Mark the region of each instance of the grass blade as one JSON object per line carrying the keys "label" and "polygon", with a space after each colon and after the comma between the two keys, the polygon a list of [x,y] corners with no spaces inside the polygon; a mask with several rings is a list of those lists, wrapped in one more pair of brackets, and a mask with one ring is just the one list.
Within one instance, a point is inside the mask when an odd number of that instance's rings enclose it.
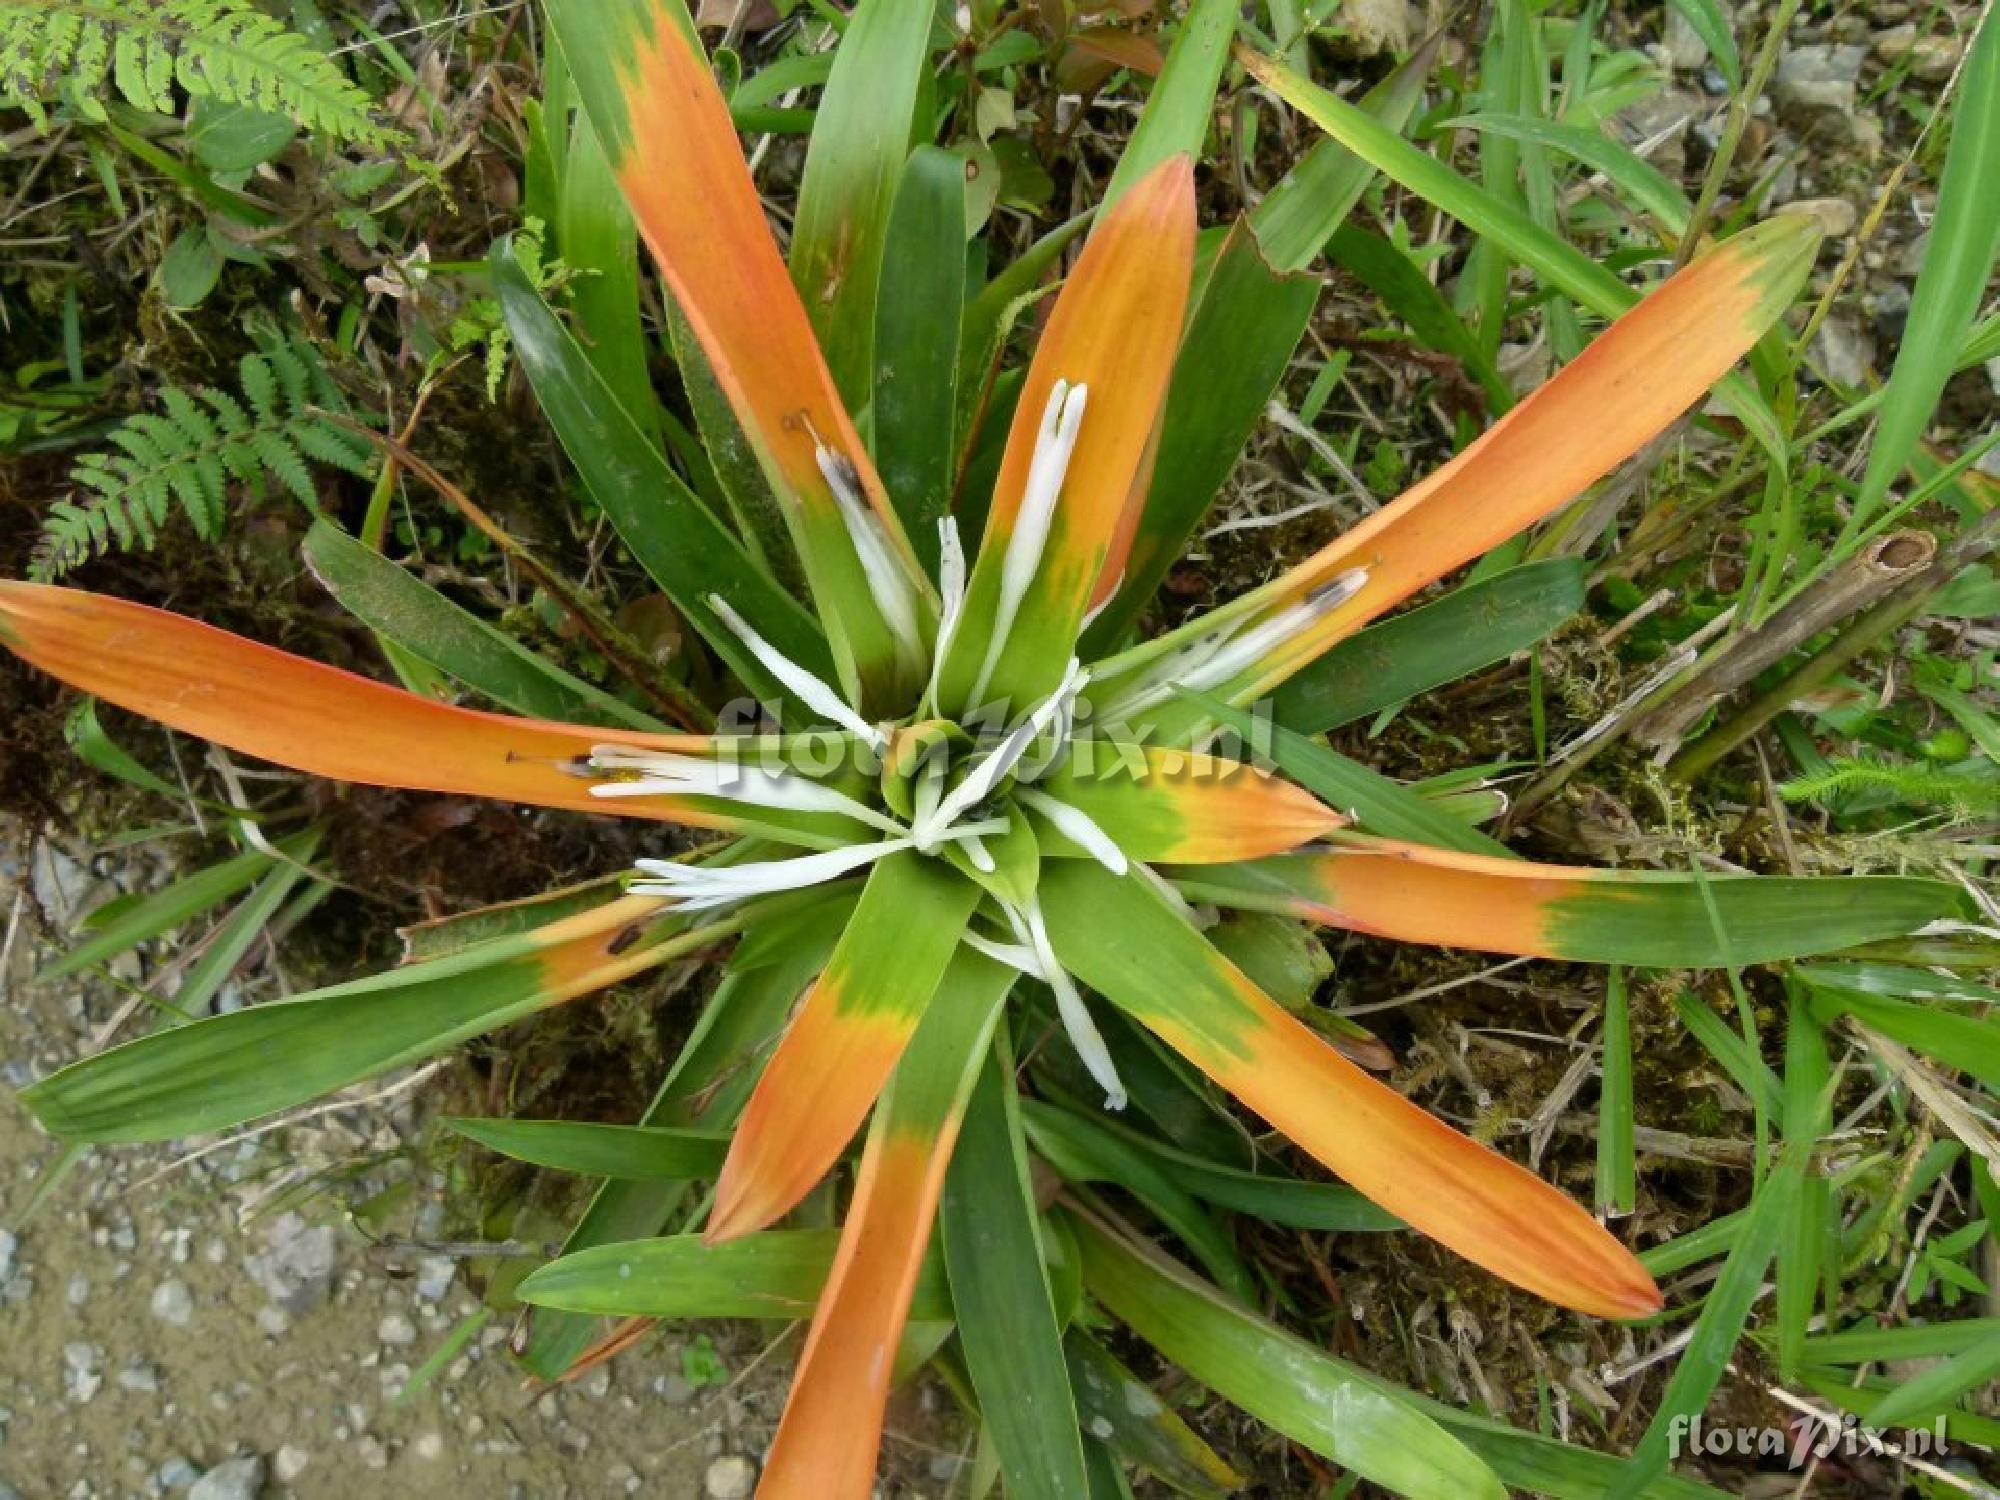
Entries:
{"label": "grass blade", "polygon": [[864,0],[852,12],[838,46],[811,130],[791,247],[790,268],[839,391],[853,411],[867,407],[875,375],[874,344],[883,255],[898,179],[903,172],[927,66],[933,7],[899,0]]}
{"label": "grass blade", "polygon": [[1860,530],[1877,509],[1916,450],[1956,363],[1956,356],[1976,316],[2000,247],[2000,142],[2000,27],[1989,10],[1982,17],[1965,68],[1923,263],[1912,294],[1909,315],[1879,415],[1877,427],[1843,543]]}
{"label": "grass blade", "polygon": [[1595,1209],[1604,1218],[1621,1217],[1633,1213],[1636,1201],[1636,1166],[1634,1150],[1634,1113],[1630,1019],[1624,968],[1614,964],[1608,971],[1601,1048],[1601,1075]]}
{"label": "grass blade", "polygon": [[1045,1267],[1012,1067],[1003,1029],[975,1084],[945,1184],[939,1221],[963,1354],[1009,1495],[1017,1500],[1065,1500],[1086,1488],[1078,1416]]}
{"label": "grass blade", "polygon": [[557,1171],[622,1180],[663,1181],[713,1177],[721,1166],[728,1140],[726,1133],[651,1126],[626,1126],[574,1121],[455,1117],[442,1122],[452,1131],[507,1157]]}

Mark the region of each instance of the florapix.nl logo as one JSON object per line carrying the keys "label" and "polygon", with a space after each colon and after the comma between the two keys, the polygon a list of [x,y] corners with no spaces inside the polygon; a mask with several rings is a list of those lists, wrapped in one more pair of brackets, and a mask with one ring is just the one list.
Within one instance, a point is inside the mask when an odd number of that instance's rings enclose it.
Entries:
{"label": "florapix.nl logo", "polygon": [[1815,1460],[1872,1455],[1891,1458],[1932,1459],[1946,1456],[1946,1421],[1941,1415],[1930,1428],[1876,1429],[1865,1426],[1853,1413],[1805,1416],[1789,1427],[1739,1427],[1708,1422],[1701,1416],[1676,1416],[1668,1429],[1671,1458],[1778,1458],[1790,1469],[1799,1471]]}

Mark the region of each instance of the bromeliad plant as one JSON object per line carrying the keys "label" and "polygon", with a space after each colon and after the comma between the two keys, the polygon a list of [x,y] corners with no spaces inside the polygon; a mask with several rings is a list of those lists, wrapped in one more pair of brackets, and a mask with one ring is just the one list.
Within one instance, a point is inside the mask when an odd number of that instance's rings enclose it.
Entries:
{"label": "bromeliad plant", "polygon": [[[1597,1318],[1644,1318],[1661,1297],[1630,1251],[1556,1188],[1410,1104],[1276,1001],[1209,936],[1216,909],[1276,914],[1393,939],[1561,959],[1668,966],[1755,963],[1902,934],[1959,911],[1952,891],[1920,880],[1805,882],[1534,866],[1469,833],[1424,842],[1425,803],[1337,793],[1320,747],[1281,731],[1265,747],[1299,779],[1220,753],[1217,734],[1256,725],[1243,715],[1377,616],[1559,508],[1661,431],[1728,371],[1789,304],[1814,256],[1809,220],[1779,218],[1699,254],[1453,461],[1295,568],[1179,630],[1134,644],[1131,622],[1199,512],[1159,506],[1175,408],[1189,309],[1237,267],[1238,237],[1198,277],[1194,169],[1169,132],[1144,128],[1046,318],[1008,430],[972,553],[956,522],[886,492],[888,418],[839,394],[869,362],[832,339],[837,377],[766,223],[729,114],[679,0],[554,0],[548,11],[585,121],[740,432],[783,528],[710,509],[652,452],[656,513],[611,510],[639,556],[761,707],[740,732],[668,733],[550,668],[532,681],[582,723],[455,708],[111,597],[0,582],[0,643],[63,681],[185,732],[319,776],[675,823],[722,836],[693,854],[642,860],[620,889],[573,891],[419,938],[424,958],[390,974],[172,1029],[73,1065],[23,1096],[50,1130],[75,1141],[156,1140],[264,1115],[735,937],[728,975],[642,1128],[591,1135],[483,1121],[465,1129],[502,1148],[614,1177],[559,1260],[520,1288],[544,1309],[530,1357],[552,1375],[586,1353],[590,1312],[807,1316],[812,1324],[763,1482],[766,1495],[868,1495],[896,1354],[938,1351],[979,1405],[1011,1493],[1085,1494],[1079,1418],[1116,1364],[1074,1327],[1080,1291],[1224,1384],[1236,1313],[1133,1248],[1081,1189],[1122,1152],[1163,1182],[1147,1203],[1233,1291],[1250,1291],[1185,1197],[1251,1201],[1272,1179],[1200,1162],[1102,1114],[1161,1120],[1188,1063],[1399,1221],[1534,1294]],[[1422,1495],[1498,1494],[1495,1472],[1427,1417],[1360,1380],[1317,1416],[1279,1385],[1259,1414],[1392,1489]],[[631,372],[584,361],[504,251],[494,269],[537,391],[587,477],[612,483],[591,433],[631,439]],[[840,1231],[778,1230],[868,1127]],[[336,592],[388,564],[323,526],[308,551]],[[714,1179],[700,1235],[659,1237],[686,1181]],[[1043,1217],[1025,1171],[1028,1143],[1073,1188]],[[1015,1026],[1046,1026],[1041,1059],[1016,1072]],[[1312,1197],[1324,1225],[1394,1222]],[[842,52],[898,8],[864,4]],[[941,1195],[946,1202],[943,1278],[929,1258]],[[816,268],[830,298],[855,265]]]}

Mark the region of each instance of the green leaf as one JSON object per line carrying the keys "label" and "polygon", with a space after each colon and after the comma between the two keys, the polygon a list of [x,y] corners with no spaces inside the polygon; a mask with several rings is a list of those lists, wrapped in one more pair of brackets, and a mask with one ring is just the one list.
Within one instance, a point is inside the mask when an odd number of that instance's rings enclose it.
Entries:
{"label": "green leaf", "polygon": [[2000,1318],[1990,1317],[1931,1324],[1910,1324],[1885,1328],[1869,1320],[1838,1333],[1808,1336],[1802,1351],[1806,1364],[1840,1366],[1955,1358],[2000,1339]]}
{"label": "green leaf", "polygon": [[938,559],[938,520],[949,512],[957,453],[955,435],[959,342],[966,292],[965,159],[935,147],[921,146],[910,156],[895,198],[883,260],[882,283],[892,292],[877,303],[874,345],[873,434],[879,472],[915,550],[934,575]]}
{"label": "green leaf", "polygon": [[[1281,271],[1302,270],[1316,258],[1336,228],[1346,219],[1375,175],[1375,168],[1334,139],[1320,141],[1252,210],[1248,220],[1271,265]],[[1413,116],[1443,39],[1442,31],[1426,40],[1412,55],[1359,100],[1359,107],[1392,132],[1401,133]]]}
{"label": "green leaf", "polygon": [[442,1121],[449,1129],[502,1155],[551,1170],[623,1180],[664,1181],[715,1177],[722,1164],[730,1138],[724,1133],[653,1126],[625,1126],[571,1121],[452,1117]]}
{"label": "green leaf", "polygon": [[1970,1391],[1989,1390],[1996,1379],[2000,1379],[2000,1333],[1990,1333],[1965,1351],[1907,1378],[1867,1412],[1866,1425],[1878,1429],[1924,1421],[1953,1406]]}
{"label": "green leaf", "polygon": [[839,391],[852,412],[867,407],[875,374],[873,347],[884,247],[896,186],[910,148],[918,98],[925,78],[933,6],[904,0],[862,0],[850,13],[812,127],[792,237],[790,268]]}
{"label": "green leaf", "polygon": [[607,904],[621,893],[622,875],[615,874],[511,901],[502,902],[416,923],[397,930],[404,944],[403,962],[418,963],[452,954],[493,938],[519,935],[552,922]]}
{"label": "green leaf", "polygon": [[297,133],[297,127],[290,118],[246,105],[228,103],[210,94],[191,98],[184,137],[197,160],[212,171],[227,174],[245,173],[280,154]]}
{"label": "green leaf", "polygon": [[1728,13],[1717,0],[1668,0],[1706,46],[1713,60],[1732,90],[1740,90],[1742,86],[1741,60]]}
{"label": "green leaf", "polygon": [[1505,1491],[1491,1470],[1442,1427],[1352,1368],[1279,1329],[1200,1282],[1169,1260],[1121,1241],[1094,1219],[1071,1215],[1083,1256],[1086,1283],[1095,1298],[1188,1374],[1286,1436],[1392,1492],[1425,1500],[1503,1500]]}
{"label": "green leaf", "polygon": [[[712,1246],[693,1234],[602,1245],[572,1253],[531,1273],[515,1289],[521,1300],[537,1306],[612,1317],[810,1319],[831,1267],[840,1232],[833,1229],[767,1230]],[[911,1322],[950,1319],[951,1307],[940,1258],[933,1254],[923,1264],[909,1309]]]}
{"label": "green leaf", "polygon": [[1016,1500],[1066,1500],[1086,1487],[1078,1423],[1046,1272],[1013,1079],[1012,1058],[1002,1030],[975,1083],[944,1185],[939,1224],[965,1363],[1010,1497]]}
{"label": "green leaf", "polygon": [[610,164],[586,112],[576,112],[561,170],[554,226],[556,246],[565,265],[581,273],[570,286],[570,304],[581,332],[584,352],[626,414],[648,441],[658,445],[663,417],[648,377],[647,342],[641,321],[636,228]]}
{"label": "green leaf", "polygon": [[671,957],[677,944],[623,940],[615,924],[555,943],[541,933],[496,940],[446,958],[207,1019],[135,1040],[66,1067],[20,1093],[21,1100],[51,1133],[80,1142],[161,1140],[217,1130],[296,1105],[391,1068],[415,1062],[558,1001]]}
{"label": "green leaf", "polygon": [[1280,687],[1272,700],[1277,724],[1303,735],[1323,733],[1475,672],[1539,642],[1582,608],[1585,592],[1584,564],[1578,559],[1551,559],[1511,568],[1458,588],[1436,601],[1395,616],[1342,641]]}
{"label": "green leaf", "polygon": [[1376,1232],[1402,1228],[1402,1222],[1352,1189],[1334,1183],[1310,1182],[1286,1175],[1246,1171],[1201,1158],[1107,1123],[1100,1127],[1118,1134],[1135,1153],[1153,1159],[1177,1185],[1204,1201],[1277,1225],[1333,1233]]}
{"label": "green leaf", "polygon": [[707,597],[720,595],[787,657],[826,680],[835,678],[832,655],[814,617],[753,562],[704,505],[669,468],[547,306],[507,241],[497,245],[488,263],[519,354],[545,412],[590,493],[634,555],[740,678],[761,696],[780,697],[776,684],[713,612]]}
{"label": "green leaf", "polygon": [[1624,970],[1615,964],[1608,972],[1601,1043],[1601,1073],[1595,1210],[1603,1217],[1620,1217],[1633,1213],[1636,1200],[1636,1176],[1631,1038],[1628,1000]]}
{"label": "green leaf", "polygon": [[1192,0],[1162,69],[1101,199],[1100,212],[1108,211],[1117,198],[1163,162],[1180,153],[1199,161],[1239,10],[1238,0]]}
{"label": "green leaf", "polygon": [[1824,1021],[1846,1015],[1947,1067],[1968,1072],[1991,1089],[2000,1089],[2000,1025],[1989,1019],[1956,1013],[1950,1010],[1818,985],[1801,973],[1813,994],[1812,1011]]}
{"label": "green leaf", "polygon": [[1934,214],[1897,357],[1891,373],[1847,532],[1855,532],[1877,509],[1919,444],[1985,294],[2000,246],[2000,195],[1992,187],[2000,178],[2000,28],[1983,16],[1964,68]]}
{"label": "green leaf", "polygon": [[[1640,296],[1609,270],[1535,222],[1532,217],[1411,144],[1354,105],[1300,77],[1268,57],[1246,56],[1246,64],[1287,102],[1383,174],[1455,218],[1510,261],[1529,267],[1550,287],[1601,316],[1613,319],[1636,303]],[[1789,461],[1789,447],[1783,427],[1767,401],[1734,372],[1715,387],[1781,468]]]}
{"label": "green leaf", "polygon": [[[960,366],[957,386],[962,415],[956,427],[961,445],[960,461],[963,468],[967,449],[980,434],[982,416],[1003,435],[1006,429],[1005,412],[982,410],[989,406],[1005,341],[1019,316],[1049,289],[1042,284],[1068,244],[1092,222],[1092,214],[1084,212],[1051,229],[982,287],[966,306],[960,342]],[[980,534],[970,515],[960,515],[961,530],[968,538]],[[977,501],[982,524],[985,500],[982,495]]]}
{"label": "green leaf", "polygon": [[1033,1147],[1066,1180],[1080,1184],[1113,1183],[1135,1197],[1198,1258],[1210,1275],[1232,1294],[1249,1302],[1257,1296],[1257,1283],[1237,1254],[1231,1238],[1174,1176],[1123,1138],[1081,1113],[1029,1099],[1023,1102],[1022,1119]]}
{"label": "green leaf", "polygon": [[1421,343],[1459,361],[1485,392],[1489,409],[1497,415],[1514,405],[1514,393],[1484,345],[1407,254],[1380,235],[1355,223],[1342,224],[1326,244],[1329,257],[1361,279],[1388,307],[1393,314],[1409,325]]}
{"label": "green leaf", "polygon": [[[1801,1361],[1803,1342],[1817,1302],[1832,1201],[1831,1183],[1820,1173],[1802,1173],[1789,1219],[1782,1225],[1776,1252],[1776,1320],[1780,1379],[1795,1380]],[[1789,987],[1783,1116],[1783,1132],[1788,1141],[1818,1142],[1832,1131],[1829,1067],[1824,1037],[1795,987]]]}
{"label": "green leaf", "polygon": [[156,270],[155,282],[168,307],[180,311],[190,310],[206,299],[218,282],[224,262],[222,250],[204,223],[182,231],[167,249]]}
{"label": "green leaf", "polygon": [[1200,1500],[1217,1500],[1245,1483],[1158,1395],[1089,1335],[1073,1327],[1064,1341],[1071,1387],[1082,1419],[1091,1432],[1122,1458],[1151,1472],[1176,1492]]}
{"label": "green leaf", "polygon": [[[1214,1089],[1202,1075],[1140,1025],[1114,1009],[1095,1016],[1113,1060],[1131,1098],[1130,1115],[1148,1122],[1164,1139],[1200,1160],[1251,1163],[1256,1155],[1248,1133],[1218,1100]],[[1039,1087],[1049,1094],[1101,1103],[1102,1091],[1085,1070],[1072,1047],[1055,1045],[1032,1048],[1030,1065]],[[1051,1036],[1060,1025],[1053,1006],[1031,990],[1028,997],[1035,1023]]]}
{"label": "green leaf", "polygon": [[[195,960],[186,968],[171,998],[179,1017],[165,1017],[168,1021],[202,1016],[236,968],[279,913],[300,882],[308,878],[309,871],[301,864],[280,863],[270,870],[204,944]],[[312,894],[318,899],[332,890],[330,883],[314,879]],[[311,845],[303,853],[309,858]]]}
{"label": "green leaf", "polygon": [[179,801],[188,797],[186,791],[146,768],[113,740],[103,728],[96,711],[97,699],[84,696],[66,719],[64,729],[65,739],[72,751],[89,766],[133,785]]}
{"label": "green leaf", "polygon": [[1955,975],[1892,963],[1858,961],[1854,962],[1801,964],[1792,971],[1798,978],[1814,988],[1907,1000],[1929,1000],[2000,1006],[2000,989]]}
{"label": "green leaf", "polygon": [[508,707],[529,716],[564,721],[610,723],[654,731],[665,727],[657,720],[559,668],[439,593],[403,568],[323,519],[315,521],[302,545],[303,557],[323,586],[356,618],[422,661]]}
{"label": "green leaf", "polygon": [[[852,895],[837,895],[756,923],[732,954],[723,977],[642,1119],[641,1126],[727,1126],[736,1118],[760,1073],[761,1065],[806,985],[822,969],[854,907]],[[600,1186],[563,1244],[564,1254],[657,1234],[682,1204],[688,1184],[611,1180]],[[587,1315],[544,1309],[532,1316],[520,1363],[541,1380],[556,1380],[591,1345],[596,1321]]]}
{"label": "green leaf", "polygon": [[[1668,1468],[1676,1433],[1703,1411],[1729,1363],[1783,1236],[1794,1221],[1817,1135],[1808,1128],[1788,1137],[1778,1160],[1758,1186],[1720,1272],[1703,1301],[1702,1308],[1653,1416],[1614,1492],[1613,1500],[1632,1500]],[[1804,1038],[1793,1036],[1787,1047],[1787,1129],[1797,1131],[1815,1106],[1825,1061]]]}
{"label": "green leaf", "polygon": [[[44,983],[55,981],[98,965],[223,903],[266,875],[276,863],[269,854],[254,848],[196,871],[123,907],[82,943],[40,971],[32,982]],[[284,854],[296,858],[308,847],[307,835],[295,835],[276,845]]]}
{"label": "green leaf", "polygon": [[1692,205],[1677,184],[1628,147],[1598,131],[1537,116],[1494,112],[1484,112],[1444,121],[1439,128],[1468,128],[1550,148],[1604,175],[1618,191],[1619,197],[1653,216],[1672,236],[1684,233]]}
{"label": "green leaf", "polygon": [[758,454],[740,422],[684,312],[669,290],[663,292],[665,324],[685,396],[699,435],[699,454],[746,550],[755,563],[800,597],[806,593],[805,577],[782,508],[764,472]]}

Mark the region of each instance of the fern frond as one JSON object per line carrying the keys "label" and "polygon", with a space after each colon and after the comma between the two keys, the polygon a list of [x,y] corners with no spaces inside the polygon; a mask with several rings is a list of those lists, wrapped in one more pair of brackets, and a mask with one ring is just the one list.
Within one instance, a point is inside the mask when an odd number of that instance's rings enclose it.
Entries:
{"label": "fern frond", "polygon": [[244,355],[239,365],[240,395],[216,388],[164,389],[158,411],[132,415],[107,435],[113,450],[84,455],[71,469],[74,497],[55,503],[46,518],[28,571],[37,581],[51,581],[103,551],[151,549],[177,503],[198,537],[213,541],[224,530],[228,486],[231,479],[261,491],[266,474],[310,509],[316,504],[310,469],[313,462],[365,474],[372,456],[367,446],[314,408],[345,412],[348,405],[312,345],[271,333],[258,333],[258,352]]}
{"label": "fern frond", "polygon": [[1963,817],[2000,810],[2000,779],[1935,770],[1866,757],[1832,759],[1825,768],[1781,783],[1778,790],[1787,801],[1814,801],[1823,803],[1843,793],[1864,790],[1888,792],[1901,804],[1946,808]]}
{"label": "fern frond", "polygon": [[0,0],[0,103],[26,110],[39,124],[46,121],[45,99],[59,96],[87,119],[106,119],[103,97],[111,90],[137,108],[160,113],[175,113],[174,83],[188,94],[286,115],[306,129],[343,141],[379,149],[401,137],[372,117],[372,100],[312,41],[255,8],[250,0]]}

